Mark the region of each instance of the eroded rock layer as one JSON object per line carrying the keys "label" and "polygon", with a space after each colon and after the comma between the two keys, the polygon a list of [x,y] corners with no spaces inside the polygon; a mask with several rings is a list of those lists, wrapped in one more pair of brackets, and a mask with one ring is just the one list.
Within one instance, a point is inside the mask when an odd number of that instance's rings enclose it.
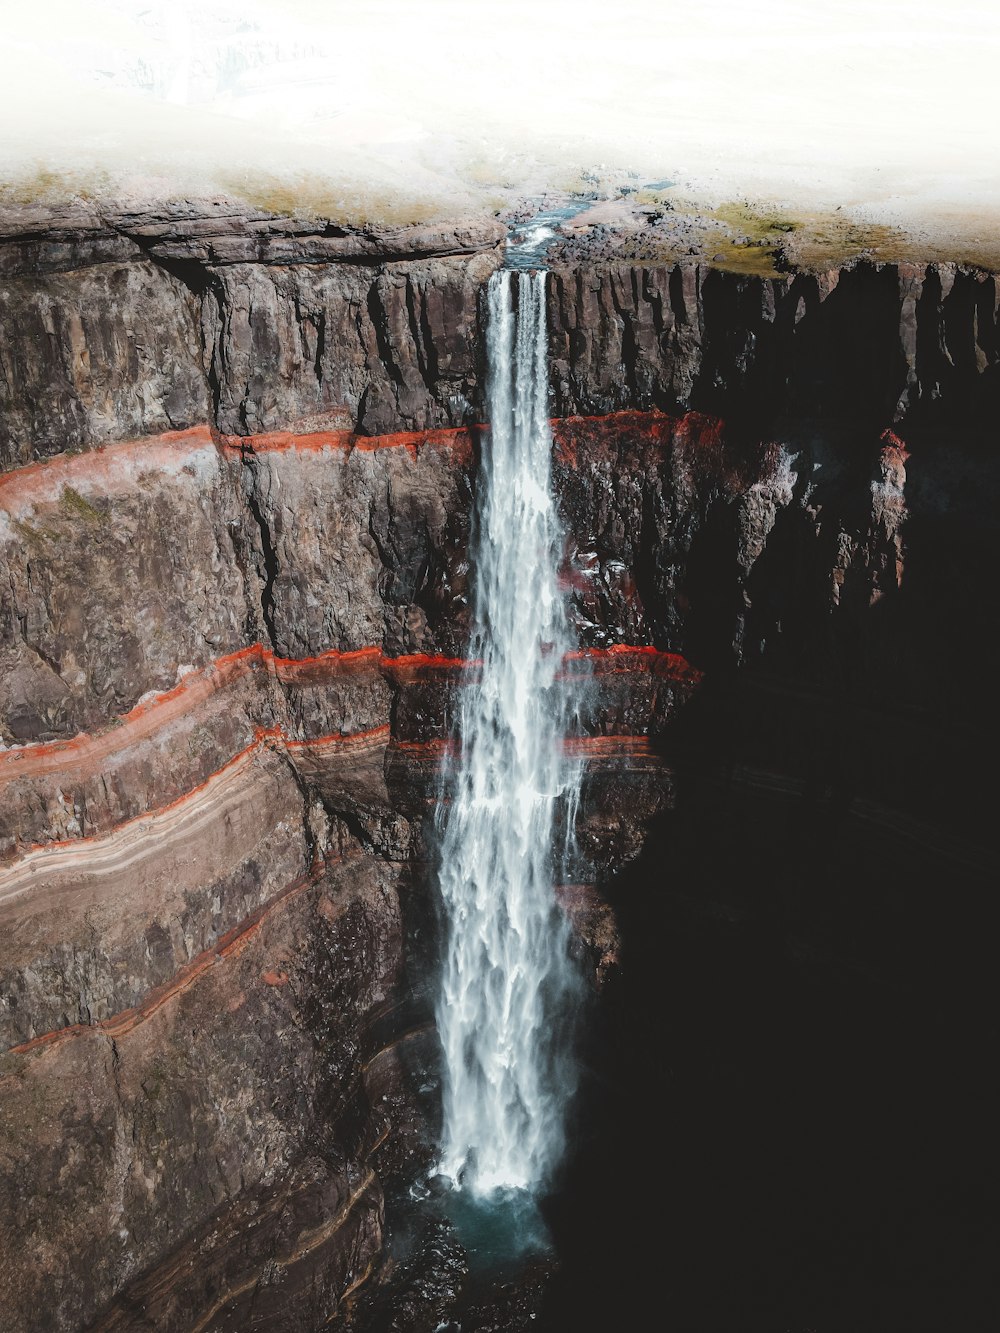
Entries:
{"label": "eroded rock layer", "polygon": [[[281,1262],[282,1247],[308,1249],[308,1232],[322,1225],[352,1278],[376,1257],[380,1238],[379,1188],[338,1108],[358,1078],[357,1055],[365,1023],[391,997],[400,967],[400,908],[394,875],[357,852],[313,867],[272,891],[269,899],[143,1002],[98,1024],[88,1020],[4,1056],[2,1112],[5,1223],[32,1258],[5,1276],[5,1307],[13,1327],[84,1327],[131,1277],[161,1260],[192,1228],[213,1219],[215,1233],[230,1226],[224,1208],[249,1192],[278,1184],[288,1190],[292,1174],[306,1172],[329,1194],[330,1214],[293,1219],[297,1230],[266,1253],[266,1262]],[[229,1236],[225,1280],[201,1269],[191,1313],[205,1319],[214,1305],[255,1285],[261,1275],[246,1267],[244,1241],[238,1231]],[[322,1020],[306,1001],[320,976],[336,1001]],[[349,1198],[368,1216],[361,1239]],[[305,846],[301,822],[288,839]],[[25,1126],[31,1126],[32,1150],[25,1155]],[[142,916],[128,905],[132,931]]]}

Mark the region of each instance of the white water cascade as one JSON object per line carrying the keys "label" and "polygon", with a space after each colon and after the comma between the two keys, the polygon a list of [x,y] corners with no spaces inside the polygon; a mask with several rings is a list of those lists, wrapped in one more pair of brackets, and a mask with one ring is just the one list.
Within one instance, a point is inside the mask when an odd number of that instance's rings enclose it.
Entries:
{"label": "white water cascade", "polygon": [[493,275],[488,288],[487,385],[490,433],[481,464],[473,561],[476,589],[470,657],[482,661],[481,674],[463,690],[459,703],[457,756],[437,813],[442,826],[440,882],[446,921],[445,955],[437,1018],[444,1056],[444,1113],[441,1173],[479,1198],[506,1189],[532,1190],[543,1183],[563,1149],[563,1108],[570,1089],[566,1022],[574,1006],[576,977],[568,955],[568,928],[553,891],[573,826],[580,781],[579,764],[564,757],[563,739],[572,723],[575,703],[569,681],[557,681],[569,643],[565,602],[557,582],[563,537],[551,489],[552,438],[548,420],[545,273],[502,270]]}

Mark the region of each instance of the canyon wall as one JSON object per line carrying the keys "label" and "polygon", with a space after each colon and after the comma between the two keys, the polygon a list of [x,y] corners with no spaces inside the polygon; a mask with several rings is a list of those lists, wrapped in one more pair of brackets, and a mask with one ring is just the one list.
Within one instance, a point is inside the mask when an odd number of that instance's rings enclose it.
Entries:
{"label": "canyon wall", "polygon": [[[9,1328],[315,1328],[342,1309],[380,1260],[384,1190],[427,1157],[426,1117],[406,1076],[406,1052],[429,1047],[427,990],[434,924],[430,823],[454,684],[476,666],[463,660],[471,589],[467,549],[482,428],[482,285],[503,256],[498,222],[377,233],[242,212],[223,205],[132,212],[14,210],[0,218],[0,1191],[5,1254],[0,1301]],[[956,760],[993,722],[981,645],[995,598],[988,560],[999,478],[989,434],[998,392],[998,279],[951,266],[858,266],[839,272],[750,279],[699,266],[555,269],[548,285],[557,490],[569,533],[564,570],[581,649],[564,667],[593,677],[581,748],[589,767],[580,819],[581,882],[561,889],[588,962],[602,981],[617,968],[617,943],[603,899],[673,805],[684,774],[715,772],[723,729],[728,777],[756,790],[827,793],[844,818],[872,822],[954,864],[977,865],[984,794]]]}

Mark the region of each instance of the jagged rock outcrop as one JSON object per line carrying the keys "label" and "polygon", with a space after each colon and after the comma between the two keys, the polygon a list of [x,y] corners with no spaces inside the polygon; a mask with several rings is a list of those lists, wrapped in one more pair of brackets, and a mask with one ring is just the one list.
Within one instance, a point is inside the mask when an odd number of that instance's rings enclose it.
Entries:
{"label": "jagged rock outcrop", "polygon": [[248,593],[243,511],[224,463],[204,427],[163,439],[155,437],[90,456],[63,457],[38,471],[16,472],[2,477],[3,515],[0,542],[4,589],[0,623],[5,739],[46,739],[101,725],[131,707],[147,691],[176,685],[178,667],[193,667],[245,645]]}
{"label": "jagged rock outcrop", "polygon": [[0,371],[2,406],[0,413],[0,468],[16,467],[37,459],[116,440],[188,427],[206,421],[211,407],[208,386],[201,364],[197,303],[183,283],[160,267],[139,257],[128,263],[103,263],[50,273],[0,278],[0,327],[3,331]]}
{"label": "jagged rock outcrop", "polygon": [[208,271],[209,287],[203,305],[203,336],[218,425],[224,431],[247,434],[291,427],[301,430],[356,429],[373,434],[460,424],[477,413],[478,291],[497,261],[488,254],[387,264],[374,268],[347,264],[289,266],[239,264]]}
{"label": "jagged rock outcrop", "polygon": [[858,263],[846,269],[766,278],[723,272],[703,263],[662,268],[627,265],[553,271],[550,323],[553,395],[558,415],[603,414],[629,408],[675,410],[679,406],[715,413],[755,431],[787,430],[797,422],[842,421],[880,431],[900,420],[934,419],[937,405],[947,399],[949,412],[973,415],[995,409],[1000,348],[1000,280],[993,274],[946,265]]}

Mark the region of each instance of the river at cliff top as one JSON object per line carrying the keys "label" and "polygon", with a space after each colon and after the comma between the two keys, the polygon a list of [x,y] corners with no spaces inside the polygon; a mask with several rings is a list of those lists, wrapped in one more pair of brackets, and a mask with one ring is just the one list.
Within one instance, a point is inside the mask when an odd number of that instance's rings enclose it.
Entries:
{"label": "river at cliff top", "polygon": [[546,252],[553,241],[558,240],[558,229],[564,223],[593,206],[594,196],[584,196],[565,200],[555,205],[548,205],[526,220],[512,224],[506,247],[505,267],[520,271],[530,271],[544,266]]}

